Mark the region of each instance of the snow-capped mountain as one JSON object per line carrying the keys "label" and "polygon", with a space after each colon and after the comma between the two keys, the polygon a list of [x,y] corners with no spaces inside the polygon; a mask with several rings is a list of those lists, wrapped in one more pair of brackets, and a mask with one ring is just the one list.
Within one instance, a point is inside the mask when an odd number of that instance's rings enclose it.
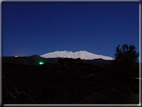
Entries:
{"label": "snow-capped mountain", "polygon": [[40,56],[44,58],[55,58],[59,57],[64,58],[73,58],[74,59],[79,58],[88,60],[99,59],[100,58],[106,60],[113,60],[114,58],[107,56],[99,55],[95,54],[85,51],[79,51],[75,52],[69,51],[64,50],[66,51],[57,51],[48,53],[41,55]]}

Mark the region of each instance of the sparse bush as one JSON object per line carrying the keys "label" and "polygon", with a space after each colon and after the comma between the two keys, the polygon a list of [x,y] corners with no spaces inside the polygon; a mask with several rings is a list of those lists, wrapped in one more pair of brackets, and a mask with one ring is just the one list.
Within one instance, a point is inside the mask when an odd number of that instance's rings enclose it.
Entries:
{"label": "sparse bush", "polygon": [[94,79],[95,78],[95,74],[90,74],[85,77],[89,79]]}

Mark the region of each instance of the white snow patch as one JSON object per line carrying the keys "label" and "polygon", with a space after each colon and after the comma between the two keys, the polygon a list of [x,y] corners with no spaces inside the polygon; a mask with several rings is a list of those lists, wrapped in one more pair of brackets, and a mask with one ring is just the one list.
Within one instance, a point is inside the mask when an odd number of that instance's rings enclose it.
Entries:
{"label": "white snow patch", "polygon": [[114,60],[114,58],[107,56],[94,54],[86,51],[78,51],[76,52],[68,51],[64,50],[66,51],[57,51],[48,53],[41,55],[40,56],[44,58],[55,58],[59,57],[64,58],[71,58],[75,59],[79,58],[88,60],[99,59],[100,58],[106,60]]}

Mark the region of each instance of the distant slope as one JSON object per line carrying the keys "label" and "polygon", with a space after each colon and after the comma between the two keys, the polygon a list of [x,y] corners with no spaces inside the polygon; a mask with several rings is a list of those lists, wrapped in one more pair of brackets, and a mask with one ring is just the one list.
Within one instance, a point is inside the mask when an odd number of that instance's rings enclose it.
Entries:
{"label": "distant slope", "polygon": [[[33,56],[25,57],[13,57],[15,56],[11,57],[2,57],[2,63],[7,63],[22,64],[27,64],[34,65],[38,65],[40,61],[44,62],[45,63],[57,63],[59,59],[65,59],[63,58],[58,58],[60,57],[56,58],[45,58],[41,57],[38,55],[31,55]],[[98,65],[111,64],[111,61],[113,60],[105,60],[101,59],[87,60],[82,60],[84,59],[80,60],[84,62],[84,63],[88,63]]]}
{"label": "distant slope", "polygon": [[107,60],[99,59],[96,59],[92,60],[81,60],[85,63],[89,63],[97,65],[106,65],[111,64],[112,60]]}
{"label": "distant slope", "polygon": [[12,56],[14,57],[2,57],[2,63],[8,63],[21,64],[36,64],[34,59],[33,59],[29,57],[16,57]]}
{"label": "distant slope", "polygon": [[51,63],[57,63],[59,58],[43,58],[38,55],[33,55],[31,56],[27,57],[29,56],[25,57],[13,57],[15,56],[11,57],[13,56],[9,57],[2,57],[2,63],[7,63],[20,64],[24,64],[37,65],[40,63],[38,62]]}

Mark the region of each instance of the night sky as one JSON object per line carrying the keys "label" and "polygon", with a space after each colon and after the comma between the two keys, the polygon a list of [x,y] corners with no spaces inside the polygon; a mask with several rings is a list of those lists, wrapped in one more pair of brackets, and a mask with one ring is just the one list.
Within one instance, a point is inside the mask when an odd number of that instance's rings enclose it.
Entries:
{"label": "night sky", "polygon": [[130,46],[130,44],[135,45],[137,53],[139,50],[139,3],[55,3],[51,3],[47,2],[43,3],[21,3],[9,3],[3,2],[2,5],[2,49],[3,47],[2,54],[4,56],[16,56],[14,55],[23,56],[28,56],[36,54],[40,55],[51,52],[65,50],[74,52],[84,50],[96,54],[114,57],[116,47],[120,44],[121,46],[126,43]]}

